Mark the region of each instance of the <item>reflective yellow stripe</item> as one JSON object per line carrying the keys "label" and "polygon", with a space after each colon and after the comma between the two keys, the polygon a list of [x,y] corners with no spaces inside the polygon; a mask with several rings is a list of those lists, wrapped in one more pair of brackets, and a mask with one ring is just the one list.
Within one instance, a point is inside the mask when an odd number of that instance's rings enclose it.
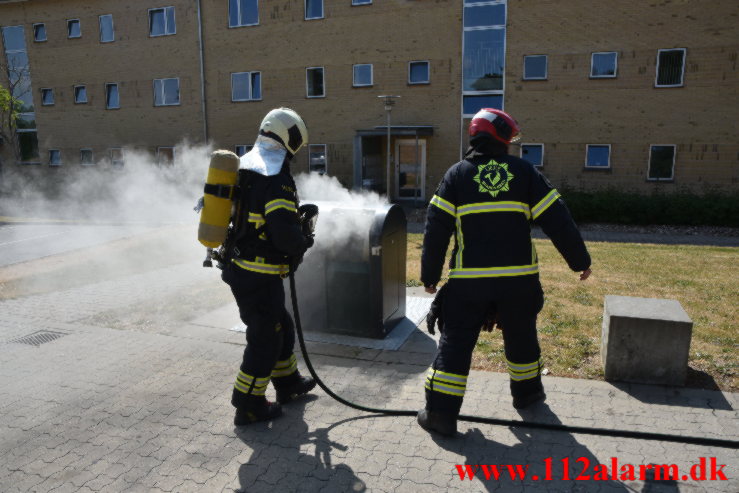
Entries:
{"label": "reflective yellow stripe", "polygon": [[234,386],[234,388],[240,392],[247,394],[259,396],[265,395],[266,390],[271,378],[272,377],[266,377],[256,378],[241,371],[239,371]]}
{"label": "reflective yellow stripe", "polygon": [[287,360],[278,361],[273,370],[271,376],[274,377],[283,377],[288,376],[292,374],[297,371],[297,360],[294,354]]}
{"label": "reflective yellow stripe", "polygon": [[459,397],[464,397],[464,389],[459,389],[441,384],[436,382],[435,381],[432,388],[429,384],[430,383],[426,383],[425,388],[429,390]]}
{"label": "reflective yellow stripe", "polygon": [[289,266],[284,264],[271,264],[263,263],[241,259],[232,259],[234,264],[243,269],[264,274],[283,275],[287,275],[289,271]]}
{"label": "reflective yellow stripe", "polygon": [[270,213],[282,208],[292,212],[297,212],[296,203],[285,199],[277,199],[267,203],[265,206],[265,216]]}
{"label": "reflective yellow stripe", "polygon": [[534,220],[539,216],[557,200],[560,196],[556,189],[553,189],[540,201],[534,206],[531,210]]}
{"label": "reflective yellow stripe", "polygon": [[435,194],[430,201],[430,205],[433,205],[448,213],[454,217],[456,214],[456,208],[454,205],[442,198]]}
{"label": "reflective yellow stripe", "polygon": [[507,201],[501,201],[499,202],[490,202],[467,204],[457,208],[457,214],[460,216],[475,213],[498,212],[520,212],[526,215],[527,219],[531,217],[531,212],[529,206],[526,204],[521,202]]}
{"label": "reflective yellow stripe", "polygon": [[538,360],[531,363],[522,363],[524,364],[513,363],[506,359],[509,375],[511,380],[518,381],[526,380],[534,378],[540,374],[541,366],[541,360]]}
{"label": "reflective yellow stripe", "polygon": [[475,278],[502,277],[530,275],[538,273],[538,264],[531,264],[533,265],[517,266],[491,267],[465,268],[454,268],[450,270],[449,278]]}
{"label": "reflective yellow stripe", "polygon": [[509,375],[511,380],[518,381],[526,380],[534,378],[539,375],[539,371],[538,370],[533,370],[529,372],[523,373],[516,373],[509,371]]}
{"label": "reflective yellow stripe", "polygon": [[454,396],[463,397],[465,392],[467,379],[467,375],[456,374],[437,370],[430,368],[427,373],[427,376],[425,384],[426,389],[443,393]]}
{"label": "reflective yellow stripe", "polygon": [[427,373],[427,378],[442,379],[453,383],[465,385],[469,376],[464,375],[445,372],[431,368],[430,367]]}
{"label": "reflective yellow stripe", "polygon": [[457,234],[456,236],[458,249],[456,255],[455,264],[456,268],[462,268],[462,261],[464,246],[464,242],[461,219],[458,215],[456,221]]}
{"label": "reflective yellow stripe", "polygon": [[256,223],[264,222],[264,216],[260,214],[254,213],[249,213],[248,221],[251,222],[258,222]]}
{"label": "reflective yellow stripe", "polygon": [[519,372],[523,372],[538,368],[540,365],[540,360],[530,363],[523,364],[519,364],[513,363],[506,359],[508,369],[514,371]]}

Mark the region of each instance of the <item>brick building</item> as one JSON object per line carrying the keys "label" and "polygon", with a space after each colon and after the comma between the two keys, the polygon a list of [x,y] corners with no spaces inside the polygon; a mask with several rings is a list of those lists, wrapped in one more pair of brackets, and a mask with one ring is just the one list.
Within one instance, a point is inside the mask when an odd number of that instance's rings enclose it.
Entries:
{"label": "brick building", "polygon": [[398,200],[428,200],[447,166],[458,160],[466,145],[466,118],[483,106],[502,107],[520,121],[524,134],[522,145],[511,149],[540,167],[556,185],[585,189],[613,187],[638,191],[713,190],[736,191],[739,180],[739,74],[737,68],[739,4],[732,0],[707,2],[626,0],[619,2],[576,0],[531,2],[522,0],[173,0],[165,1],[0,0],[2,77],[22,78],[15,91],[24,102],[20,137],[23,164],[10,166],[13,152],[2,145],[5,166],[49,175],[49,167],[118,166],[125,161],[126,148],[148,149],[161,162],[177,161],[176,145],[185,140],[244,152],[253,141],[261,117],[274,106],[290,106],[306,118],[312,145],[296,157],[296,170],[327,172],[348,185],[386,190],[388,117],[382,95],[398,95],[390,113],[391,195]]}

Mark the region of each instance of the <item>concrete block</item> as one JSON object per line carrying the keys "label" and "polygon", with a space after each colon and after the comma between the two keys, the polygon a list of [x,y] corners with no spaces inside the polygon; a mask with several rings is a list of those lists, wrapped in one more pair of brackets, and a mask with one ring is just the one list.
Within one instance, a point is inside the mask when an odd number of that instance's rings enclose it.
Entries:
{"label": "concrete block", "polygon": [[609,295],[605,297],[602,331],[601,352],[606,380],[673,385],[684,385],[687,373],[687,366],[693,322],[677,300],[644,298]]}

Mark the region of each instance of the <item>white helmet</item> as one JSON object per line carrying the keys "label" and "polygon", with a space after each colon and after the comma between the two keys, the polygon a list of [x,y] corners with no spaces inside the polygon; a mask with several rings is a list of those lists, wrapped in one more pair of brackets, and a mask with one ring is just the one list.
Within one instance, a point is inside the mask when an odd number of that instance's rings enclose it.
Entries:
{"label": "white helmet", "polygon": [[264,136],[272,138],[280,143],[293,155],[297,153],[300,148],[308,143],[308,134],[306,126],[303,120],[294,110],[282,107],[270,111],[263,120],[260,126],[259,133]]}

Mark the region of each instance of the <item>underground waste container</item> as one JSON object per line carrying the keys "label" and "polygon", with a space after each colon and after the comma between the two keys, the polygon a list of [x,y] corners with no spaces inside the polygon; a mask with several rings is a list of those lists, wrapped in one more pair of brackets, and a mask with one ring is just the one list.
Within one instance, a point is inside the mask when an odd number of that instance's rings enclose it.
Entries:
{"label": "underground waste container", "polygon": [[[349,206],[336,202],[305,201],[318,205],[319,213],[314,246],[309,250],[295,275],[298,303],[303,330],[307,332],[319,332],[382,339],[404,318],[406,309],[405,284],[407,237],[407,224],[404,211],[399,205],[381,204],[365,207]],[[289,280],[285,280],[286,306],[292,314],[292,304],[289,297]]]}

